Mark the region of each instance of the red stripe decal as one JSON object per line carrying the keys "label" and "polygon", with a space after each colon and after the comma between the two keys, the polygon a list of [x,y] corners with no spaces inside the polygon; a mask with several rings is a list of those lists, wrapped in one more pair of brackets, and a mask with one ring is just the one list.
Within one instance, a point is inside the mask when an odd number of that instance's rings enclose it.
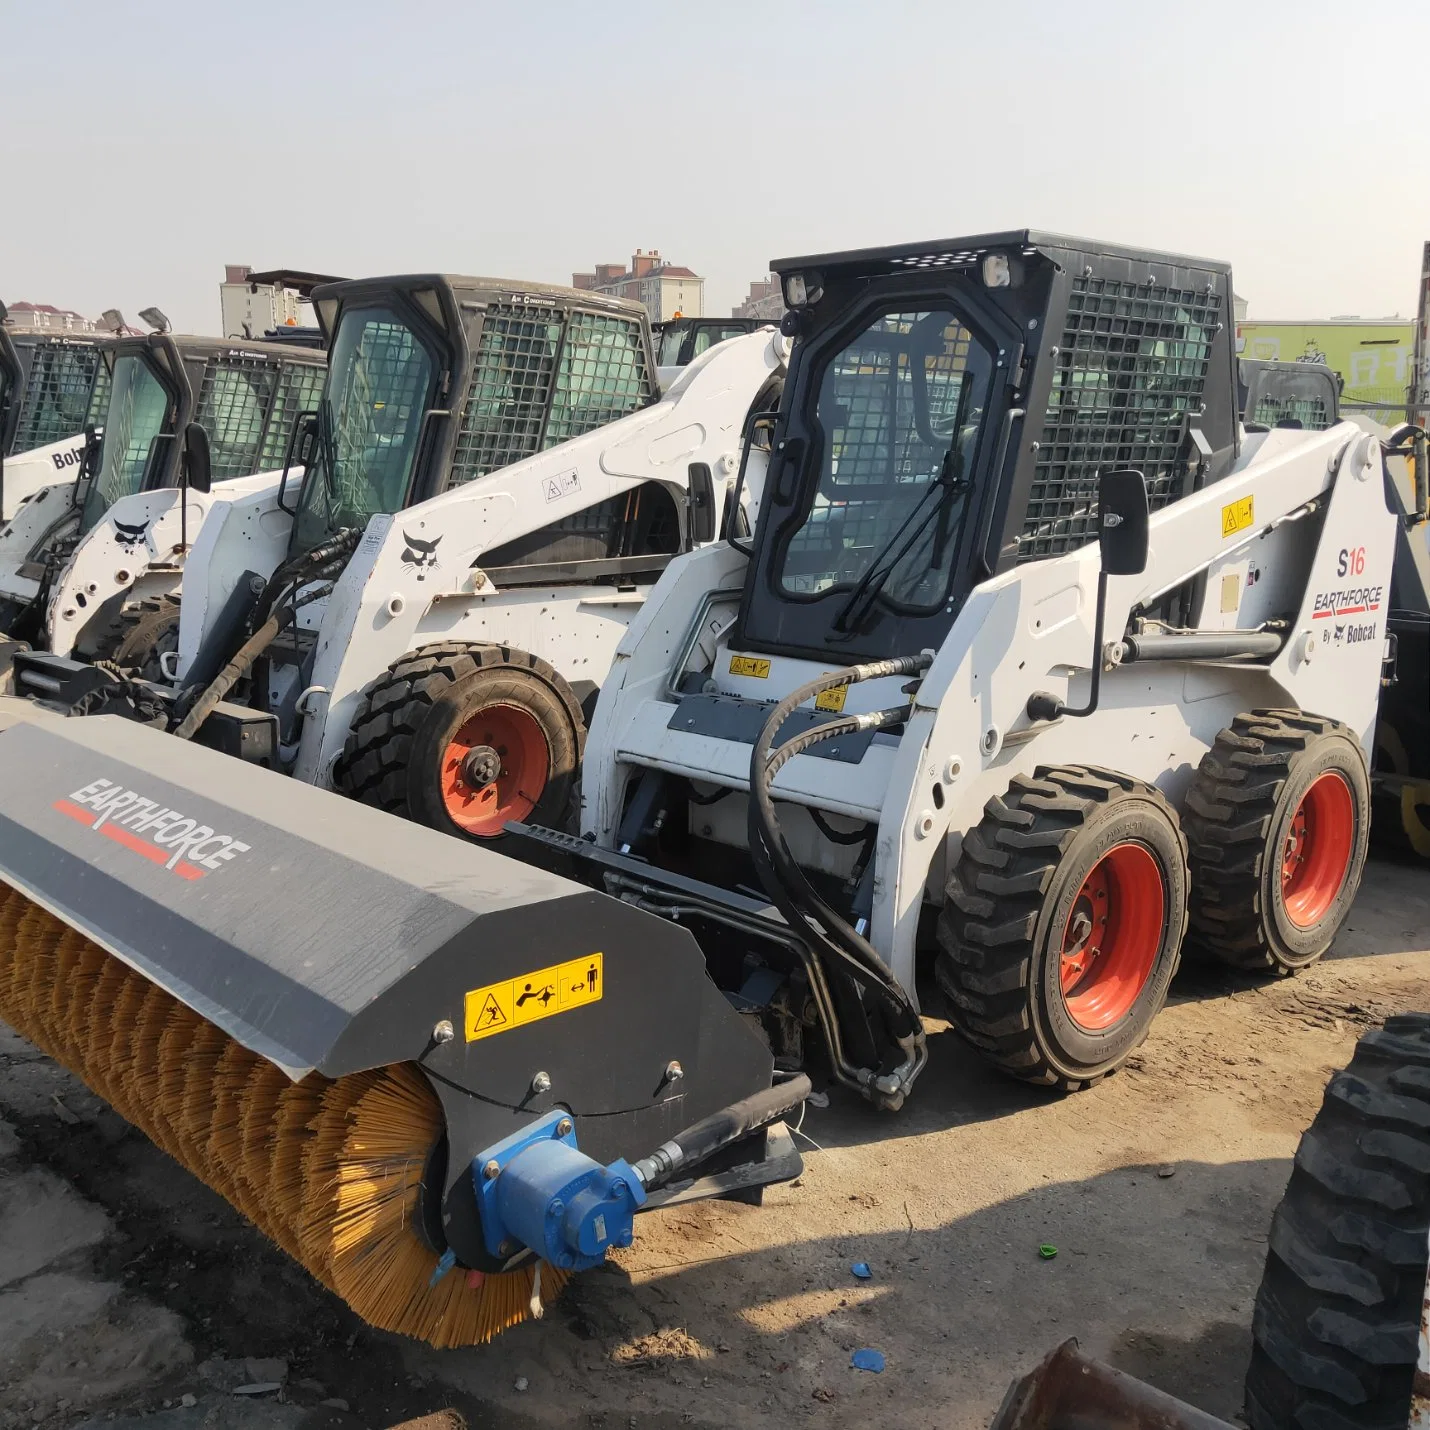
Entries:
{"label": "red stripe decal", "polygon": [[102,833],[156,863],[165,864],[170,856],[162,849],[111,823],[107,823],[100,828]]}
{"label": "red stripe decal", "polygon": [[173,871],[181,877],[187,880],[195,880],[205,877],[207,871],[182,860],[175,867]]}
{"label": "red stripe decal", "polygon": [[96,816],[67,800],[63,799],[55,802],[51,807],[55,810],[89,826],[93,825]]}
{"label": "red stripe decal", "polygon": [[1331,610],[1321,610],[1313,613],[1313,619],[1319,619],[1328,618],[1336,614]]}

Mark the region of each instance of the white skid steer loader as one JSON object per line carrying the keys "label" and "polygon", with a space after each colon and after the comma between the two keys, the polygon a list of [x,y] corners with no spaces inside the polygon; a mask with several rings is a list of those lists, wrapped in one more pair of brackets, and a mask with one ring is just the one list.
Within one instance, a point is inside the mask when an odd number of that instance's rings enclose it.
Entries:
{"label": "white skid steer loader", "polygon": [[[331,374],[318,412],[296,440],[307,478],[219,494],[188,561],[183,607],[152,633],[158,658],[132,651],[147,677],[167,673],[171,729],[203,741],[466,837],[500,837],[508,819],[563,820],[570,804],[588,715],[620,637],[666,563],[752,517],[757,473],[740,508],[731,501],[746,417],[778,394],[786,343],[772,328],[725,343],[692,364],[659,396],[644,309],[576,290],[492,280],[421,276],[344,282],[317,289],[314,301],[332,345]],[[73,695],[55,661],[27,657],[15,667],[21,693]],[[152,710],[153,689],[136,692],[141,713]],[[241,704],[223,699],[242,681]]]}
{"label": "white skid steer loader", "polygon": [[324,373],[324,353],[295,346],[178,336],[160,332],[106,341],[100,363],[104,400],[74,470],[27,495],[0,534],[0,626],[12,640],[43,646],[60,658],[124,659],[128,648],[145,638],[151,607],[176,603],[185,560],[212,502],[211,483],[273,486],[299,413],[314,406]]}
{"label": "white skid steer loader", "polygon": [[108,371],[99,359],[104,337],[58,335],[26,330],[13,331],[5,325],[5,306],[0,303],[0,524],[10,519],[29,496],[61,479],[73,479],[84,456],[87,426],[102,423],[108,392]]}
{"label": "white skid steer loader", "polygon": [[836,1077],[888,1108],[901,1104],[926,1058],[914,979],[920,953],[936,940],[938,980],[962,1034],[1011,1075],[1070,1090],[1090,1085],[1123,1063],[1162,1006],[1188,931],[1194,947],[1243,968],[1288,974],[1321,956],[1347,914],[1366,856],[1371,790],[1368,766],[1386,657],[1393,562],[1413,516],[1388,478],[1380,439],[1345,422],[1322,429],[1239,422],[1228,268],[1215,263],[1018,232],[780,262],[795,346],[755,533],[675,561],[624,637],[586,746],[580,840],[529,827],[518,831],[599,886],[692,927],[781,1051],[797,1061],[808,1029],[822,1029]]}

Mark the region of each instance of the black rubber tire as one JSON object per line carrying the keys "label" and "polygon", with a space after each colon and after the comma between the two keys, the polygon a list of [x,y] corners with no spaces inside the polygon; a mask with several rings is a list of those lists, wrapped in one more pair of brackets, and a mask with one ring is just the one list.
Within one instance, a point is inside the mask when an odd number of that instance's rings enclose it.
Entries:
{"label": "black rubber tire", "polygon": [[[1238,715],[1203,758],[1186,797],[1183,822],[1188,837],[1192,870],[1191,947],[1236,968],[1287,976],[1323,956],[1347,917],[1361,880],[1369,841],[1370,787],[1366,758],[1353,731],[1333,720],[1292,710],[1261,710]],[[1306,930],[1295,927],[1286,915],[1276,852],[1281,849],[1289,823],[1312,780],[1331,768],[1342,772],[1351,788],[1356,824],[1351,860],[1341,891],[1323,918]]]}
{"label": "black rubber tire", "polygon": [[334,770],[338,790],[373,806],[490,847],[502,843],[501,837],[477,839],[449,818],[441,792],[441,756],[454,733],[478,710],[497,701],[518,705],[539,722],[550,753],[547,780],[540,799],[528,817],[531,822],[564,829],[569,826],[585,737],[581,706],[566,681],[549,664],[528,653],[503,645],[444,643],[404,655],[365,692]]}
{"label": "black rubber tire", "polygon": [[1394,1017],[1362,1038],[1348,1067],[1331,1078],[1320,1111],[1299,1144],[1287,1189],[1272,1221],[1265,1270],[1254,1308],[1252,1356],[1246,1382],[1247,1419],[1253,1430],[1379,1430],[1407,1426],[1418,1348],[1418,1331],[1427,1270],[1427,1233],[1430,1229],[1430,1014]]}
{"label": "black rubber tire", "polygon": [[139,678],[161,684],[171,683],[165,675],[160,662],[163,655],[178,649],[181,604],[176,597],[166,596],[146,599],[125,608],[121,614],[122,632],[110,659],[122,668],[137,670]]}
{"label": "black rubber tire", "polygon": [[[1004,797],[990,800],[978,825],[968,832],[949,879],[940,920],[936,978],[953,1008],[955,1024],[964,1037],[1002,1070],[1021,1080],[1071,1091],[1090,1086],[1120,1066],[1145,1037],[1175,975],[1186,925],[1188,880],[1186,843],[1173,808],[1155,787],[1116,772],[1093,766],[1038,767],[1033,777],[1015,777]],[[1135,1003],[1116,1023],[1096,1034],[1081,1029],[1069,1016],[1060,988],[1061,933],[1089,870],[1113,844],[1131,841],[1146,846],[1161,868],[1166,906],[1163,932],[1153,966]]]}

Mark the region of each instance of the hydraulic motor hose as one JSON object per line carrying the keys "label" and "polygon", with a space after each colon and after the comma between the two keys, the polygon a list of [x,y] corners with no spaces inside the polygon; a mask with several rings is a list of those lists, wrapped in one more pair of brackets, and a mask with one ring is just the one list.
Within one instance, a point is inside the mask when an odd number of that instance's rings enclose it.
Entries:
{"label": "hydraulic motor hose", "polygon": [[904,1062],[891,1075],[851,1068],[836,1056],[836,1073],[882,1105],[899,1107],[927,1057],[921,1022],[910,997],[876,949],[821,897],[793,858],[779,828],[770,787],[775,775],[787,760],[820,741],[863,730],[887,728],[905,722],[912,710],[906,705],[858,716],[852,715],[821,723],[774,750],[774,742],[785,721],[802,703],[832,689],[883,677],[922,673],[932,660],[930,652],[854,666],[797,687],[769,713],[751,754],[748,838],[755,869],[775,904],[794,930],[824,935],[819,942],[852,972],[857,981],[880,997],[890,1015],[890,1034],[904,1054]]}
{"label": "hydraulic motor hose", "polygon": [[665,1184],[686,1167],[698,1165],[719,1150],[764,1127],[791,1112],[809,1096],[812,1084],[807,1074],[800,1073],[716,1112],[678,1133],[650,1155],[633,1164],[633,1169],[648,1191]]}

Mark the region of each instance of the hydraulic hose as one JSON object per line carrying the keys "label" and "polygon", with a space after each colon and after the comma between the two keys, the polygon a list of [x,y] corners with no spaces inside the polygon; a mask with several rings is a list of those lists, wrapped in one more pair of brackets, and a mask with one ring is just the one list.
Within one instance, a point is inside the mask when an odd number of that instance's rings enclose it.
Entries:
{"label": "hydraulic hose", "polygon": [[802,703],[832,689],[883,677],[921,673],[931,663],[930,653],[861,664],[801,685],[773,708],[761,731],[751,755],[748,836],[754,866],[771,899],[794,930],[822,933],[822,945],[853,971],[859,982],[879,993],[891,1017],[889,1032],[905,1057],[892,1075],[851,1067],[837,1056],[836,1069],[841,1078],[888,1107],[898,1107],[927,1058],[921,1022],[908,994],[877,950],[821,897],[793,858],[779,828],[770,787],[775,774],[794,755],[820,741],[863,730],[886,728],[906,720],[912,709],[906,705],[861,716],[847,716],[815,726],[774,750],[774,741],[785,721]]}
{"label": "hydraulic hose", "polygon": [[250,670],[257,659],[273,642],[284,628],[295,620],[298,607],[330,593],[331,584],[306,592],[304,596],[275,611],[247,641],[195,701],[173,733],[180,739],[191,740],[214,709]]}
{"label": "hydraulic hose", "polygon": [[812,1084],[807,1074],[800,1073],[716,1112],[678,1133],[650,1155],[635,1162],[632,1167],[648,1192],[664,1184],[683,1170],[703,1162],[715,1153],[790,1113],[809,1096]]}
{"label": "hydraulic hose", "polygon": [[293,615],[293,608],[289,607],[270,616],[248,640],[203,691],[173,732],[179,739],[191,740],[208,717],[229,692],[248,672],[257,658],[276,638],[282,628]]}
{"label": "hydraulic hose", "polygon": [[[183,740],[192,739],[217,704],[221,702],[296,615],[297,607],[328,593],[331,587],[296,598],[297,588],[305,581],[320,582],[340,575],[363,532],[357,528],[344,528],[321,544],[283,562],[270,577],[254,608],[265,620],[194,701],[173,733]],[[296,595],[284,611],[280,609],[283,595],[291,589]]]}

